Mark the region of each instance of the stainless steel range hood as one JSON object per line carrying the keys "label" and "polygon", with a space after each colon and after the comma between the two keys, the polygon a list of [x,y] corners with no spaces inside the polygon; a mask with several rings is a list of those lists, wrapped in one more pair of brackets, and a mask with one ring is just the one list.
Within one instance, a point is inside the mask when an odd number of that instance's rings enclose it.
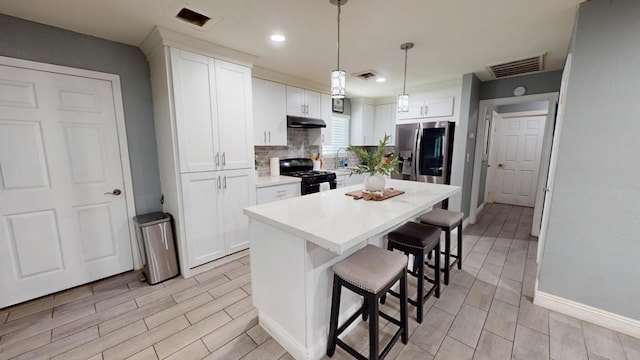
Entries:
{"label": "stainless steel range hood", "polygon": [[326,128],[326,124],[323,119],[310,118],[295,116],[287,116],[287,126],[290,128]]}

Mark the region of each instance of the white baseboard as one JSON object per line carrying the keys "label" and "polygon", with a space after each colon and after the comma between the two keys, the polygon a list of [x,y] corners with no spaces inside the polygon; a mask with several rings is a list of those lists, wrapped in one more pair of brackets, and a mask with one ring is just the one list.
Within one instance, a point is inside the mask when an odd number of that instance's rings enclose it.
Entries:
{"label": "white baseboard", "polygon": [[[322,336],[313,343],[308,350],[296,340],[289,335],[274,321],[263,312],[259,311],[259,323],[265,331],[279,343],[294,359],[301,360],[320,360],[326,355],[327,335]],[[341,311],[339,319],[345,320],[349,316],[359,309],[360,304],[354,304],[345,310]],[[346,328],[343,334],[352,331],[362,320],[360,317]],[[328,330],[329,324],[326,325]]]}
{"label": "white baseboard", "polygon": [[486,204],[486,202],[483,203],[477,208],[476,213],[476,217],[480,215],[484,209]]}
{"label": "white baseboard", "polygon": [[640,321],[609,312],[547,293],[536,290],[534,298],[534,304],[557,312],[583,320],[633,337],[640,338]]}
{"label": "white baseboard", "polygon": [[272,337],[295,359],[310,359],[309,355],[304,347],[291,337],[274,321],[265,314],[259,311],[259,323],[264,330]]}

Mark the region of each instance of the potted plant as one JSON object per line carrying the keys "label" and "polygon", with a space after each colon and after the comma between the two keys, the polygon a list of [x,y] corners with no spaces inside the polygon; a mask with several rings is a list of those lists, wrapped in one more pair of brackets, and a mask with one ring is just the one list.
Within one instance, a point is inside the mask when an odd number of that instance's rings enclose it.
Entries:
{"label": "potted plant", "polygon": [[350,146],[346,150],[353,152],[359,159],[361,163],[356,168],[351,171],[351,174],[367,174],[364,183],[364,190],[367,192],[383,192],[385,183],[384,175],[389,176],[396,172],[396,167],[400,162],[396,156],[391,152],[384,151],[391,136],[385,134],[385,137],[380,142],[376,150],[370,152],[358,147]]}

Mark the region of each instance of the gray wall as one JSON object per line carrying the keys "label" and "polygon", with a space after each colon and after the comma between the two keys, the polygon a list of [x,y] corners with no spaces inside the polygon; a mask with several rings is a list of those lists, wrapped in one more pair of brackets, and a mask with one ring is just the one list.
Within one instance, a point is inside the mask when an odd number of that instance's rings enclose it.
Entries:
{"label": "gray wall", "polygon": [[483,82],[480,89],[480,100],[485,100],[489,99],[513,97],[513,90],[519,86],[526,86],[526,95],[538,94],[555,92],[559,91],[562,77],[562,70],[558,70],[514,77],[494,80]]}
{"label": "gray wall", "polygon": [[640,45],[640,3],[636,0],[593,0],[581,4],[575,35],[572,66],[569,75],[564,118],[559,144],[557,171],[553,185],[550,217],[539,277],[539,290],[561,297],[640,321],[640,268],[638,261],[640,250],[640,161],[640,106],[638,100]]}
{"label": "gray wall", "polygon": [[[477,129],[479,106],[479,101],[481,82],[474,74],[465,74],[463,77],[461,98],[460,115],[460,129],[456,129],[456,136],[464,136],[466,145],[465,158],[461,199],[461,211],[465,212],[465,218],[469,215],[471,199],[471,193],[473,174],[473,167],[475,156],[475,140],[477,137]],[[471,140],[469,134],[475,134]],[[457,145],[462,142],[456,142]]]}
{"label": "gray wall", "polygon": [[137,214],[153,211],[161,211],[159,175],[148,64],[144,55],[139,48],[77,33],[0,14],[0,55],[10,57],[97,71],[116,74],[120,76],[130,160],[136,206]]}

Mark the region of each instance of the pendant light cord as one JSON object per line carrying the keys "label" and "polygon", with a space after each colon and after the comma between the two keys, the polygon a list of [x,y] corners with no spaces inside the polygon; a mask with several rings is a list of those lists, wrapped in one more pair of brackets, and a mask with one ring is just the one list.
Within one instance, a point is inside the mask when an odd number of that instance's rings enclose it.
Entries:
{"label": "pendant light cord", "polygon": [[403,95],[406,94],[406,82],[407,64],[407,58],[408,48],[405,48],[405,56],[404,73],[403,90]]}
{"label": "pendant light cord", "polygon": [[341,1],[339,0],[337,2],[338,11],[337,22],[337,70],[340,70],[340,25],[341,5]]}

